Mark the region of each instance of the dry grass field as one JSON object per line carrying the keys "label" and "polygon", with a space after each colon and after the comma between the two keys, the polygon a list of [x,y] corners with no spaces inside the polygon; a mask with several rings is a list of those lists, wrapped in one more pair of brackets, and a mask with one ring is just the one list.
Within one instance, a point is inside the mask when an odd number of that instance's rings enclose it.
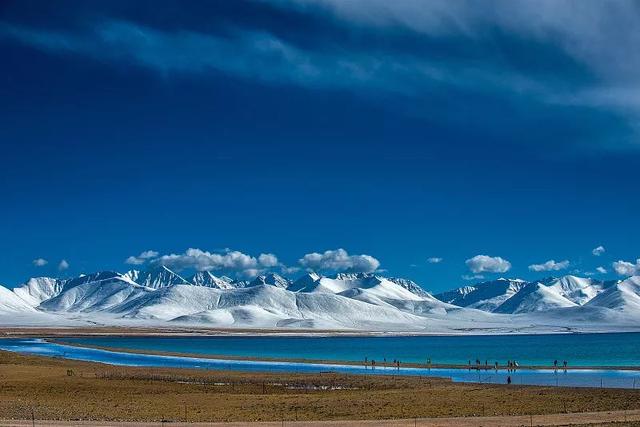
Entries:
{"label": "dry grass field", "polygon": [[38,357],[30,357],[0,352],[0,419],[31,419],[32,415],[41,420],[203,421],[344,420],[530,414],[640,409],[640,390],[579,389],[519,386],[456,384],[440,379],[399,377],[389,378],[338,375],[329,373],[313,375],[269,374],[119,367]]}

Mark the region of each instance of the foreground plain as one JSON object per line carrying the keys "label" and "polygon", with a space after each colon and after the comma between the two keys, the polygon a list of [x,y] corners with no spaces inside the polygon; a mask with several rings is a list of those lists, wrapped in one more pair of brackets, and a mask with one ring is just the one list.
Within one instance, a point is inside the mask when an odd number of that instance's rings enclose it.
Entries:
{"label": "foreground plain", "polygon": [[0,419],[31,420],[64,420],[156,422],[218,422],[334,420],[367,420],[526,415],[640,410],[640,390],[584,389],[541,387],[456,384],[446,380],[425,378],[348,376],[329,373],[314,375],[269,374],[119,367],[39,357],[29,357],[0,351]]}

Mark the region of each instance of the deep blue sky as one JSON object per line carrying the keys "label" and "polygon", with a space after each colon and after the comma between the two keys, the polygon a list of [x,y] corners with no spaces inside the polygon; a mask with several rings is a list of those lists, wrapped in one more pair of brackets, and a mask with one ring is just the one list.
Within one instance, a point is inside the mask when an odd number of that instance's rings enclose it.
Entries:
{"label": "deep blue sky", "polygon": [[[512,265],[508,272],[478,272],[487,279],[502,276],[533,278],[572,272],[604,278],[617,277],[611,262],[625,260],[633,266],[639,256],[640,110],[640,12],[635,2],[564,1],[494,2],[493,7],[460,1],[282,1],[267,2],[77,1],[3,1],[0,6],[0,283],[12,286],[33,275],[72,275],[104,269],[127,270],[126,258],[146,250],[157,251],[173,268],[215,268],[214,274],[252,275],[258,270],[304,267],[358,270],[377,265],[362,253],[376,258],[386,274],[411,278],[434,292],[468,283],[473,263],[464,263],[476,255],[501,257]],[[344,248],[351,256],[336,257],[334,252],[299,263],[305,254]],[[530,264],[569,261],[552,271],[531,271]],[[276,254],[279,264],[256,261],[261,253]],[[209,252],[196,259],[183,252],[190,247]],[[225,257],[225,247],[249,256]],[[598,257],[591,251],[602,244],[607,250]],[[67,260],[69,268],[58,273],[58,262]],[[33,265],[38,257],[48,262],[42,266]],[[500,269],[490,260],[484,269]]]}

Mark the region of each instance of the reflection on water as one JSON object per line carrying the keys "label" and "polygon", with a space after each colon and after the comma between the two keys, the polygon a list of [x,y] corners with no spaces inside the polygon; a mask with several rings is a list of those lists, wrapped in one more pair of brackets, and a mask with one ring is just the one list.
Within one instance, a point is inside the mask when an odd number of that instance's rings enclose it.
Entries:
{"label": "reflection on water", "polygon": [[509,375],[513,384],[617,388],[631,388],[640,387],[640,372],[617,370],[561,370],[555,371],[551,369],[529,370],[520,370],[510,373],[504,370],[483,370],[410,368],[404,367],[396,368],[379,366],[374,369],[360,365],[339,365],[315,363],[304,363],[269,361],[230,360],[129,353],[71,346],[48,342],[41,339],[0,339],[0,349],[26,354],[65,358],[75,360],[97,362],[113,365],[225,370],[300,373],[336,372],[341,373],[377,375],[397,375],[426,376],[450,378],[454,381],[506,384]]}

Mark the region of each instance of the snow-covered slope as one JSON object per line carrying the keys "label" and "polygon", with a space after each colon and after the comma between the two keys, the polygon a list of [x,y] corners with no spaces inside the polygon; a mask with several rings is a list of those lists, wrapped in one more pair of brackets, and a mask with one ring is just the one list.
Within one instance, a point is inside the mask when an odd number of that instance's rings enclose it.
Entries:
{"label": "snow-covered slope", "polygon": [[142,272],[136,270],[132,270],[126,273],[124,276],[134,282],[142,286],[154,289],[179,284],[188,284],[189,282],[182,277],[165,266],[161,265]]}
{"label": "snow-covered slope", "polygon": [[632,276],[623,281],[610,286],[586,304],[587,307],[602,307],[618,311],[640,314],[640,276]]}
{"label": "snow-covered slope", "polygon": [[0,285],[0,314],[13,313],[30,312],[34,311],[34,308],[24,300],[19,297],[13,292],[6,288]]}
{"label": "snow-covered slope", "polygon": [[421,297],[427,297],[432,298],[432,295],[425,290],[415,282],[411,280],[400,278],[391,277],[386,279],[393,283],[394,283],[406,289],[412,293]]}
{"label": "snow-covered slope", "polygon": [[406,288],[385,278],[376,275],[359,273],[357,274],[338,274],[335,278],[323,277],[310,273],[292,284],[288,289],[296,292],[311,293],[327,293],[340,294],[348,297],[354,289],[366,290],[366,293],[381,298],[407,300],[420,300],[422,297],[412,292]]}
{"label": "snow-covered slope", "polygon": [[534,283],[522,289],[494,310],[493,312],[498,313],[513,314],[539,312],[560,308],[574,307],[578,305],[562,296],[557,290],[539,283]]}
{"label": "snow-covered slope", "polygon": [[518,279],[509,279],[501,278],[496,280],[482,283],[472,286],[467,286],[463,287],[436,295],[435,297],[442,301],[463,307],[475,308],[485,311],[494,311],[506,301],[528,285],[528,282]]}
{"label": "snow-covered slope", "polygon": [[286,289],[292,284],[291,280],[285,278],[277,274],[273,273],[270,273],[266,275],[261,275],[257,277],[252,281],[250,282],[249,286],[269,285],[274,286],[281,288]]}
{"label": "snow-covered slope", "polygon": [[[226,276],[218,277],[214,275],[208,271],[202,271],[204,272],[199,272],[193,275],[189,280],[190,283],[197,286],[202,286],[220,289],[230,289],[234,287],[232,279]],[[183,282],[178,284],[184,284]]]}
{"label": "snow-covered slope", "polygon": [[588,278],[582,278],[571,275],[568,275],[554,280],[547,284],[547,286],[569,300],[579,305],[583,305],[604,290],[604,283]]}
{"label": "snow-covered slope", "polygon": [[59,279],[47,277],[30,278],[24,285],[14,288],[13,292],[20,298],[33,307],[37,307],[42,302],[56,296],[61,292],[64,285],[64,281]]}
{"label": "snow-covered slope", "polygon": [[53,312],[72,312],[103,311],[108,310],[126,301],[134,299],[152,291],[152,289],[141,286],[133,282],[127,277],[116,273],[114,274],[95,277],[94,280],[80,282],[71,286],[72,282],[67,282],[64,287],[61,293],[54,297],[41,303],[39,307],[43,310]]}
{"label": "snow-covered slope", "polygon": [[198,273],[186,280],[165,267],[158,267],[142,273],[133,271],[124,274],[106,271],[64,280],[49,278],[34,278],[11,291],[0,286],[0,325],[69,325],[73,324],[146,325],[172,324],[238,328],[293,328],[431,332],[442,333],[487,333],[628,330],[640,330],[640,277],[632,277],[620,282],[602,282],[570,276],[530,282],[514,279],[501,279],[456,289],[439,295],[445,301],[435,298],[412,281],[373,274],[339,274],[331,278],[309,273],[294,282],[276,274],[260,276],[250,282],[240,282],[206,272]]}

